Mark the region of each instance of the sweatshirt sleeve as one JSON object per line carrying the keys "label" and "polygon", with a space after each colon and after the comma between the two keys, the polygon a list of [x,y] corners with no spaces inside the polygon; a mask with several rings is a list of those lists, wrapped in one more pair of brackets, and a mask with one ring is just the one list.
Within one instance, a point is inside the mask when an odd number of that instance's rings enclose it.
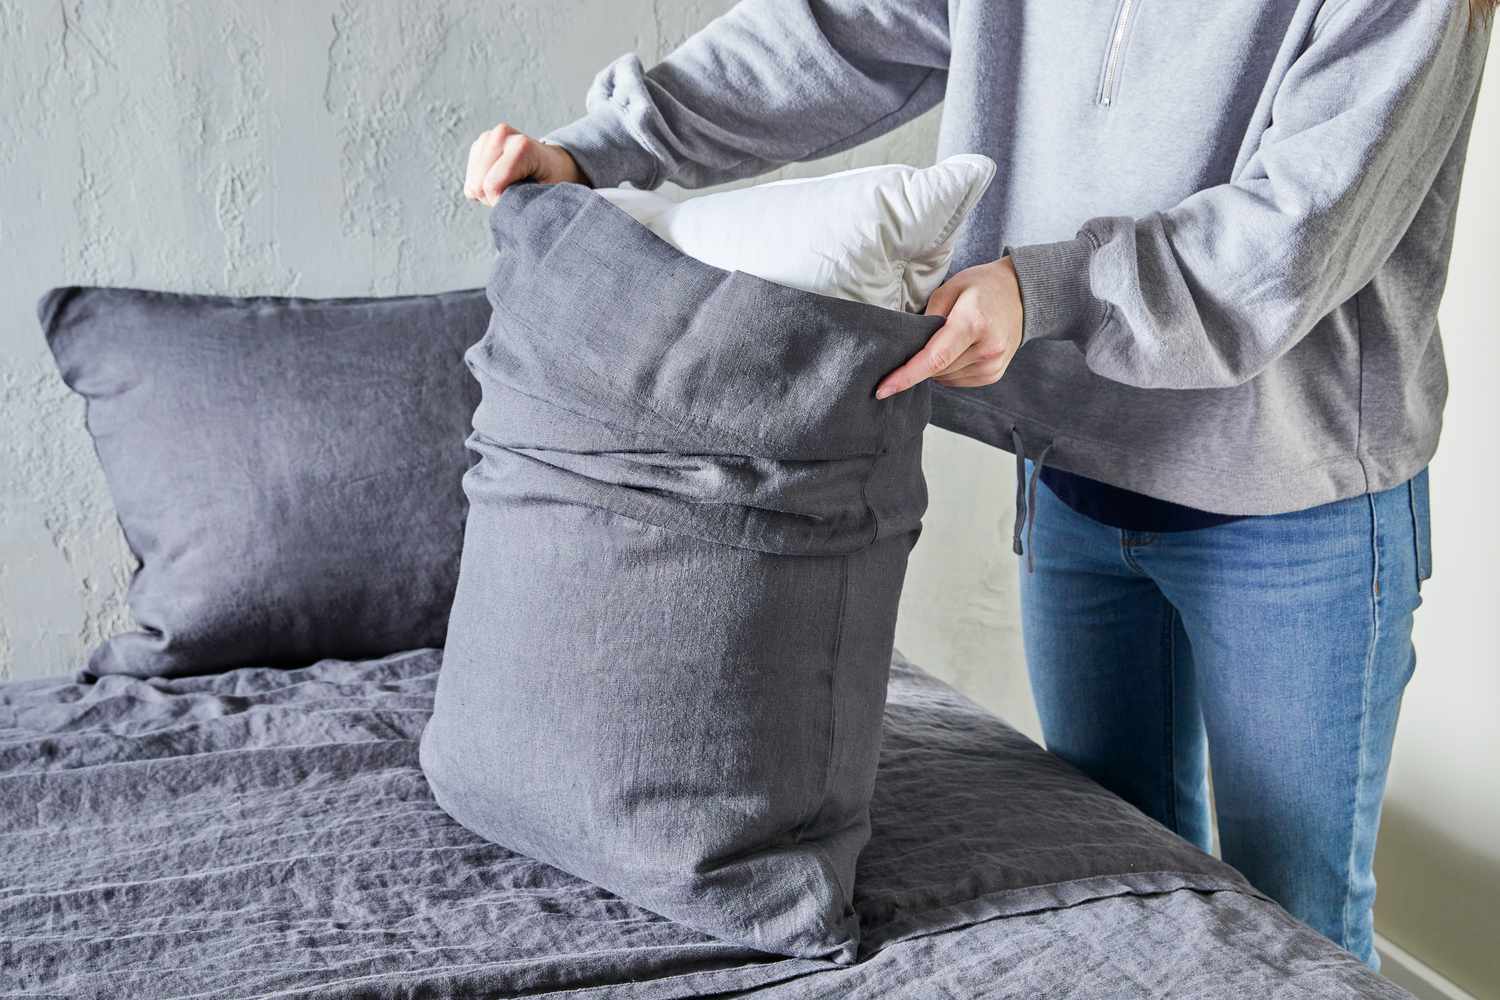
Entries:
{"label": "sweatshirt sleeve", "polygon": [[659,64],[646,72],[635,55],[624,55],[599,73],[588,92],[584,117],[543,137],[567,149],[595,186],[616,186],[624,182],[651,189],[668,180],[692,188],[755,175],[793,161],[813,159],[840,151],[891,130],[942,100],[949,50],[946,0],[744,0],[688,40]]}
{"label": "sweatshirt sleeve", "polygon": [[1170,209],[1141,217],[1092,218],[1071,241],[1010,247],[1024,305],[1023,340],[1066,340],[1079,346],[1091,371],[1113,380],[1143,388],[1214,388],[1245,383],[1294,346],[1319,321],[1367,284],[1406,232],[1469,116],[1488,41],[1488,26],[1468,25],[1467,3],[1456,0],[1334,0],[1273,96],[1269,127],[1234,181],[1198,192]]}

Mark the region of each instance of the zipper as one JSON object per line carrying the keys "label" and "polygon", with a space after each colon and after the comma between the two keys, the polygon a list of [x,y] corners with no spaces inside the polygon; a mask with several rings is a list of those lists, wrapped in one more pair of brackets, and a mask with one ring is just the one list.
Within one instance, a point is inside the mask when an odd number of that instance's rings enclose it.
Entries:
{"label": "zipper", "polygon": [[1135,10],[1139,0],[1120,0],[1107,49],[1096,102],[1105,107],[1111,107],[1117,92],[1124,45]]}

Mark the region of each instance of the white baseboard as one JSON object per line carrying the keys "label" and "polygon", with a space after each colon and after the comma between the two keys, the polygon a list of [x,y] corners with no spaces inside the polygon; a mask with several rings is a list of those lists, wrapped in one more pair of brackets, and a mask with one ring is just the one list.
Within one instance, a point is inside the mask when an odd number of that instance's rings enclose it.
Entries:
{"label": "white baseboard", "polygon": [[1377,933],[1374,941],[1382,963],[1381,973],[1411,993],[1419,1000],[1478,1000],[1473,996],[1411,954]]}

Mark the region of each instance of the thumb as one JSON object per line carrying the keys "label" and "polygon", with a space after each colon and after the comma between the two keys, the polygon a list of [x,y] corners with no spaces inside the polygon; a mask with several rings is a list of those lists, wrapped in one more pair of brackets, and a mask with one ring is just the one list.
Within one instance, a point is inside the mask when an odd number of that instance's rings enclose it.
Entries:
{"label": "thumb", "polygon": [[960,357],[974,340],[974,336],[954,323],[948,323],[938,329],[921,349],[901,366],[886,376],[877,387],[874,398],[881,400],[906,390],[930,377],[941,374]]}
{"label": "thumb", "polygon": [[923,315],[947,317],[962,291],[962,287],[955,277],[946,281],[935,290],[929,298]]}

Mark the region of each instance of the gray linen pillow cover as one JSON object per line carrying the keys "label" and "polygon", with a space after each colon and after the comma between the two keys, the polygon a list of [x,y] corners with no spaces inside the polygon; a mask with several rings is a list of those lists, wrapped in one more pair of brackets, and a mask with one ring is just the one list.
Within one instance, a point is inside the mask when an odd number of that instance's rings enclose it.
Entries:
{"label": "gray linen pillow cover", "polygon": [[487,334],[466,356],[483,389],[469,444],[481,458],[464,480],[470,503],[461,573],[432,719],[424,734],[420,759],[439,804],[462,824],[494,842],[554,865],[687,926],[767,952],[852,962],[859,935],[851,899],[856,857],[866,841],[898,597],[927,498],[919,459],[931,402],[926,387],[877,403],[874,385],[923,344],[940,321],[794,290],[688,258],[585,187],[559,185],[510,188],[490,216],[499,256],[488,294],[496,310]]}
{"label": "gray linen pillow cover", "polygon": [[39,302],[39,318],[65,383],[87,400],[87,422],[128,544],[140,563],[129,588],[129,604],[139,630],[114,636],[93,652],[86,675],[179,676],[254,664],[305,664],[323,658],[360,658],[442,643],[457,575],[465,511],[460,479],[470,463],[462,443],[478,392],[462,361],[463,351],[482,336],[490,311],[481,289],[428,296],[359,299],[231,298],[109,288],[68,287],[52,290]]}

